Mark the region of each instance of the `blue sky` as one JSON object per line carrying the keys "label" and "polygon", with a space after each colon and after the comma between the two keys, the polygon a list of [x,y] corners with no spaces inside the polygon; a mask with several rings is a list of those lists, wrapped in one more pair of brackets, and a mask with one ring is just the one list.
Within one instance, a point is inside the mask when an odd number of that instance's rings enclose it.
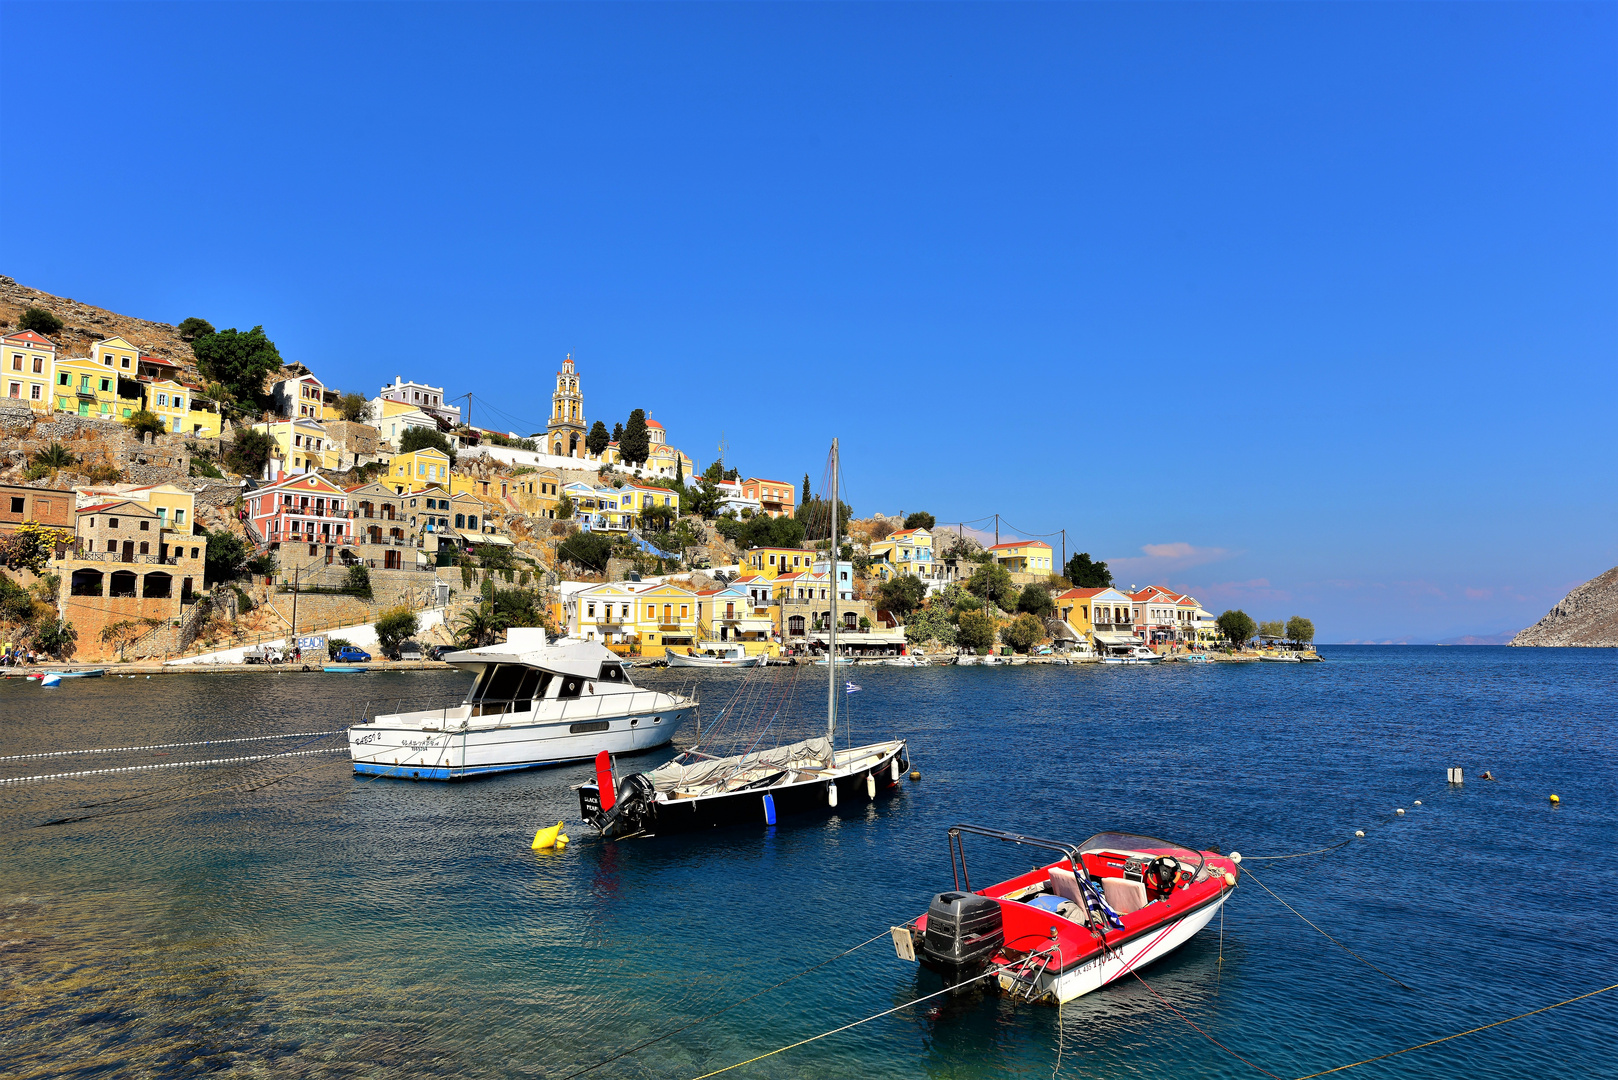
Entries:
{"label": "blue sky", "polygon": [[1025,534],[1067,530],[1069,548],[1111,560],[1122,584],[1162,582],[1259,617],[1312,616],[1324,640],[1435,638],[1523,627],[1569,587],[1618,563],[1618,451],[1618,9],[1609,4],[1110,5],[2,5],[0,31],[13,58],[0,104],[0,271],[32,286],[142,317],[264,327],[284,353],[338,386],[371,392],[397,374],[442,384],[539,424],[561,356],[577,357],[591,421],[648,408],[695,459],[709,461],[722,434],[745,473],[819,481],[830,437],[840,436],[856,512],[926,509],[951,522],[999,512]]}

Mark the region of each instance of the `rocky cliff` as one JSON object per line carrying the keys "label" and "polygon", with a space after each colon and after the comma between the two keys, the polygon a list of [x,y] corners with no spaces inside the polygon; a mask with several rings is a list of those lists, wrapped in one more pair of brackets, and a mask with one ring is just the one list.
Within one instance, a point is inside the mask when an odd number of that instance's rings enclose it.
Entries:
{"label": "rocky cliff", "polygon": [[190,380],[197,381],[196,360],[189,343],[181,339],[175,326],[134,318],[24,286],[7,276],[0,276],[0,320],[4,320],[8,334],[15,328],[22,313],[27,307],[39,307],[52,313],[64,323],[62,330],[50,336],[58,343],[58,358],[88,355],[92,343],[115,335],[123,337],[146,353],[167,359],[178,365]]}
{"label": "rocky cliff", "polygon": [[1519,632],[1511,642],[1512,646],[1563,646],[1618,647],[1618,566],[1575,588],[1535,625]]}

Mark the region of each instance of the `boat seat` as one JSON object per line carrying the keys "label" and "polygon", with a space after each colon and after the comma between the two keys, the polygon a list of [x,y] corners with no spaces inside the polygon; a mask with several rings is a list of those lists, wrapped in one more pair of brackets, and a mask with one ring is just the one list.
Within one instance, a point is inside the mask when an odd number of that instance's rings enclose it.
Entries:
{"label": "boat seat", "polygon": [[1049,874],[1052,890],[1056,895],[1072,901],[1084,908],[1086,902],[1080,890],[1077,878],[1073,872],[1058,866],[1054,866],[1049,869]]}
{"label": "boat seat", "polygon": [[1122,916],[1143,909],[1149,902],[1144,884],[1123,878],[1108,877],[1100,879],[1107,904]]}

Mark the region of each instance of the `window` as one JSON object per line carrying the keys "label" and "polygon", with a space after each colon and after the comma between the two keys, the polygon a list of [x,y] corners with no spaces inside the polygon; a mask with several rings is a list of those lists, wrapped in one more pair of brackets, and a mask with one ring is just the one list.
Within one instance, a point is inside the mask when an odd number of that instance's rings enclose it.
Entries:
{"label": "window", "polygon": [[110,392],[111,388],[111,380],[104,378],[100,380],[100,388],[102,392]]}
{"label": "window", "polygon": [[121,366],[125,369],[129,369],[131,365],[130,357],[125,356],[121,360]]}
{"label": "window", "polygon": [[[149,554],[149,542],[142,541],[139,545],[139,553],[143,555]],[[147,523],[142,522],[143,526]]]}
{"label": "window", "polygon": [[160,393],[156,395],[156,402],[159,407],[167,407],[167,395],[164,393]]}
{"label": "window", "polygon": [[184,398],[177,395],[172,400],[173,409],[182,409],[184,406]]}
{"label": "window", "polygon": [[71,385],[71,375],[67,372],[60,372],[58,375],[58,385],[67,386]]}
{"label": "window", "polygon": [[190,550],[190,558],[195,559],[199,557],[199,547],[191,547]]}
{"label": "window", "polygon": [[150,531],[150,522],[145,520],[140,522],[139,527],[141,531]]}
{"label": "window", "polygon": [[25,512],[25,499],[21,497],[11,497],[11,513],[20,514]]}
{"label": "window", "polygon": [[41,400],[42,396],[42,386],[35,384],[31,386],[30,399],[36,401]]}
{"label": "window", "polygon": [[21,383],[11,382],[9,388],[9,397],[20,399],[21,395]]}

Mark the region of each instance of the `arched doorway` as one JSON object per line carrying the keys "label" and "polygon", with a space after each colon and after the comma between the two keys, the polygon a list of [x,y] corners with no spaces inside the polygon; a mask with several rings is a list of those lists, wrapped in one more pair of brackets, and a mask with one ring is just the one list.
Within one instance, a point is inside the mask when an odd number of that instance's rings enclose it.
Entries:
{"label": "arched doorway", "polygon": [[109,596],[133,598],[137,595],[137,575],[130,571],[122,570],[111,573]]}
{"label": "arched doorway", "polygon": [[553,448],[555,456],[563,456],[563,451],[561,442],[557,441]]}
{"label": "arched doorway", "polygon": [[70,583],[70,595],[77,596],[94,596],[99,597],[103,595],[104,577],[100,571],[89,569],[81,569],[73,572]]}
{"label": "arched doorway", "polygon": [[790,635],[801,636],[805,633],[805,620],[803,616],[799,615],[793,615],[788,620],[788,631]]}
{"label": "arched doorway", "polygon": [[577,434],[570,435],[568,456],[572,457],[577,455],[578,446],[579,440]]}
{"label": "arched doorway", "polygon": [[156,598],[170,598],[172,589],[172,576],[166,572],[155,571],[145,574],[142,586],[142,597],[147,599]]}

